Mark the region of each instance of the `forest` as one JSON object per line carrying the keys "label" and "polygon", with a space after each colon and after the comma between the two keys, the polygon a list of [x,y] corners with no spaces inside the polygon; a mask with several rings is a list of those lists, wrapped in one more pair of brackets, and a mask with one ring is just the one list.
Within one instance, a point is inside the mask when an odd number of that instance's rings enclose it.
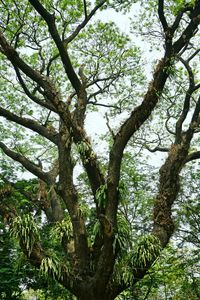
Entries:
{"label": "forest", "polygon": [[200,0],[41,0],[0,0],[0,283],[0,299],[5,300],[77,300],[200,300],[200,207],[199,203],[200,169],[200,37],[199,33],[200,15]]}

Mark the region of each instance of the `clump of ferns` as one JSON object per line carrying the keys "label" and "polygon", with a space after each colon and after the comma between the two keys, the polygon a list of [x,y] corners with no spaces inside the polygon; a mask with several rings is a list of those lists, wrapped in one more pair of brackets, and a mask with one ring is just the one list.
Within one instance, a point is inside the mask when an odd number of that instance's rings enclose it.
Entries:
{"label": "clump of ferns", "polygon": [[63,278],[62,273],[62,265],[58,258],[54,255],[50,256],[48,256],[42,259],[42,261],[40,266],[40,270],[48,279],[50,275],[53,279],[61,279]]}
{"label": "clump of ferns", "polygon": [[158,238],[151,234],[147,234],[139,238],[132,246],[133,252],[129,247],[129,251],[118,257],[115,264],[114,273],[114,277],[117,282],[126,284],[131,285],[134,280],[134,275],[135,271],[139,270],[146,269],[157,259],[162,249]]}
{"label": "clump of ferns", "polygon": [[26,214],[22,216],[17,216],[13,221],[10,228],[10,232],[12,236],[19,240],[20,244],[24,247],[27,252],[27,253],[29,257],[33,249],[34,244],[38,242],[39,242],[40,238],[39,231],[37,226],[32,215],[30,214]]}
{"label": "clump of ferns", "polygon": [[52,237],[58,239],[63,243],[72,239],[73,237],[73,230],[71,221],[69,217],[67,216],[61,221],[56,223],[51,233]]}
{"label": "clump of ferns", "polygon": [[132,265],[135,268],[142,268],[140,269],[146,268],[154,262],[159,255],[162,249],[159,239],[155,236],[151,234],[146,234],[138,239],[138,240],[134,246],[134,250],[131,257]]}

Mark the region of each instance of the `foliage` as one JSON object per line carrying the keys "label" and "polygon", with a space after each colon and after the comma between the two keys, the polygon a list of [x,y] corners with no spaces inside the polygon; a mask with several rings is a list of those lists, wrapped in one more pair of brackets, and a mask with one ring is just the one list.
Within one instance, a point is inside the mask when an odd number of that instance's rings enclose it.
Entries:
{"label": "foliage", "polygon": [[134,287],[127,292],[122,294],[119,299],[135,299],[139,300],[145,298],[150,300],[153,299],[167,299],[169,298],[174,300],[179,299],[199,299],[199,275],[199,267],[194,263],[192,250],[184,248],[182,249],[176,249],[175,245],[169,245],[162,253],[150,269],[148,273],[141,282],[137,283]]}
{"label": "foliage", "polygon": [[1,280],[0,295],[1,299],[20,299],[21,291],[20,287],[22,272],[17,271],[17,265],[16,261],[18,256],[17,249],[14,245],[14,241],[9,239],[9,233],[5,226],[1,222],[0,237],[0,282]]}
{"label": "foliage", "polygon": [[62,275],[60,265],[57,259],[55,258],[54,258],[47,257],[43,259],[41,263],[41,271],[47,276],[49,276],[49,274],[54,278],[60,278]]}
{"label": "foliage", "polygon": [[[200,1],[161,1],[129,1],[107,0],[89,1],[81,0],[75,1],[25,0],[18,2],[11,0],[0,2],[0,130],[1,134],[0,149],[0,207],[1,223],[2,253],[7,253],[1,269],[5,275],[5,290],[1,297],[28,297],[32,293],[41,298],[54,298],[98,300],[129,299],[162,299],[166,298],[181,299],[186,295],[195,299],[199,296],[199,281],[198,256],[199,240],[198,195],[199,179],[197,162],[200,157],[199,146],[200,107],[199,88],[199,47]],[[131,18],[131,34],[124,33],[112,19],[114,15],[120,18]],[[17,272],[16,262],[19,257],[19,248],[24,255]],[[105,128],[99,137],[94,134],[95,126]],[[13,282],[13,288],[9,295],[7,282]],[[105,22],[102,17],[107,12],[111,17]],[[94,115],[99,117],[90,124],[89,119]],[[157,153],[162,153],[162,158],[158,158]],[[195,271],[195,277],[191,270],[192,266]],[[15,274],[12,280],[11,271]]]}
{"label": "foliage", "polygon": [[149,261],[154,261],[158,256],[161,250],[161,246],[159,244],[159,240],[155,237],[151,235],[146,235],[148,236],[144,236],[138,241],[132,256],[132,260],[133,266],[139,267],[140,268],[145,268]]}
{"label": "foliage", "polygon": [[14,219],[12,224],[11,231],[10,231],[12,235],[20,240],[25,246],[29,256],[31,253],[35,242],[39,240],[39,234],[38,229],[35,223],[32,215],[28,214],[29,215],[19,216]]}

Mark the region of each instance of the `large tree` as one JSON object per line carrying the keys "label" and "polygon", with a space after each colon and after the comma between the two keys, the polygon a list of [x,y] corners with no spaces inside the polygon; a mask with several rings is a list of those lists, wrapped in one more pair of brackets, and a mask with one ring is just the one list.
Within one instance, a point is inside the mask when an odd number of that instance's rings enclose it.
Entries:
{"label": "large tree", "polygon": [[[2,179],[6,184],[1,193],[9,186],[29,200],[21,207],[12,198],[12,205],[2,201],[0,211],[5,220],[10,224],[12,233],[19,238],[20,246],[30,263],[54,278],[79,299],[111,300],[144,277],[162,249],[166,247],[175,229],[172,217],[172,206],[178,197],[180,189],[180,173],[186,165],[200,158],[200,152],[197,147],[200,117],[200,103],[197,65],[199,51],[198,26],[200,22],[200,1],[117,1],[98,0],[91,3],[85,0],[69,1],[31,0],[27,1],[1,0],[0,56],[1,60],[0,97],[1,134],[0,147],[2,151]],[[139,33],[151,44],[152,50],[159,54],[159,59],[155,61],[152,77],[148,83],[144,75],[145,69],[141,51],[135,41],[121,32],[113,22],[96,21],[96,13],[110,8],[133,15],[132,32]],[[108,131],[104,139],[108,144],[107,155],[97,155],[98,148],[86,132],[85,121],[88,115],[99,108],[104,113]],[[148,181],[134,171],[137,151],[146,156],[144,149],[154,152],[161,151],[166,153],[164,162],[157,177],[148,175]],[[148,217],[137,219],[141,226],[134,226],[134,204],[141,205],[138,199],[144,197],[137,187],[140,180],[144,180],[143,190],[157,191],[157,195],[152,194],[153,210],[149,207]],[[38,178],[30,188],[17,180],[24,168]],[[133,2],[137,5],[138,16],[135,16]],[[78,176],[82,167],[85,174]],[[37,218],[40,209],[44,214]],[[147,215],[145,210],[140,215]]]}

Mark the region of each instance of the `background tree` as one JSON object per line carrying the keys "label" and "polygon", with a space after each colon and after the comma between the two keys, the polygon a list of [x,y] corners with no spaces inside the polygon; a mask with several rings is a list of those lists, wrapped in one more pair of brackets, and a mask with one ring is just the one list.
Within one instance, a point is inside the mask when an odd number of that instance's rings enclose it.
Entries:
{"label": "background tree", "polygon": [[[144,72],[141,50],[113,23],[92,22],[95,12],[110,8],[126,11],[131,8],[132,1],[93,1],[91,5],[86,1],[52,1],[24,0],[19,3],[15,1],[1,1],[1,30],[0,35],[1,73],[0,114],[3,118],[1,122],[2,180],[27,199],[23,208],[3,203],[1,211],[4,221],[10,224],[12,234],[19,239],[20,246],[30,263],[60,283],[79,299],[114,299],[122,292],[142,279],[158,256],[161,249],[166,247],[175,229],[172,217],[172,206],[177,199],[180,191],[180,174],[185,165],[199,159],[198,143],[200,102],[197,66],[199,50],[198,31],[200,20],[200,1],[134,1],[141,5],[141,12],[133,23],[133,29],[148,37],[153,49],[158,50],[161,57],[154,65],[152,78],[148,84]],[[94,142],[88,135],[84,124],[88,114],[99,107],[103,107],[109,134],[109,152],[102,156],[95,152]],[[146,150],[166,152],[165,160],[157,175],[147,177],[143,169],[135,171],[141,159],[136,154],[140,149],[140,155],[146,155]],[[18,183],[17,179],[25,168],[37,178],[29,188]],[[141,203],[145,198],[149,206],[147,215],[143,210]],[[80,171],[80,161],[85,173],[77,175]],[[154,212],[150,218],[152,203]]]}
{"label": "background tree", "polygon": [[20,297],[21,292],[20,285],[20,279],[21,277],[19,273],[15,272],[16,270],[15,262],[16,260],[16,254],[14,250],[13,252],[13,246],[10,240],[8,232],[6,232],[4,227],[2,226],[1,225],[0,246],[0,277],[2,285],[1,285],[0,289],[0,293],[1,299],[19,299]]}
{"label": "background tree", "polygon": [[[26,258],[21,251],[16,239],[10,235],[9,228],[6,221],[13,217],[13,214],[23,214],[33,212],[39,224],[41,223],[39,208],[31,205],[30,201],[18,190],[31,190],[36,180],[31,180],[27,181],[23,180],[24,181],[18,181],[15,185],[15,190],[8,185],[1,185],[0,194],[1,192],[1,203],[0,207],[1,213],[0,226],[1,224],[0,233],[0,276],[1,282],[0,293],[1,299],[30,299],[31,292],[40,299],[67,299],[71,300],[74,299],[71,294],[52,278],[47,276],[34,267],[29,264]],[[43,231],[48,233],[48,226],[43,226]],[[2,218],[4,215],[4,221]]]}

